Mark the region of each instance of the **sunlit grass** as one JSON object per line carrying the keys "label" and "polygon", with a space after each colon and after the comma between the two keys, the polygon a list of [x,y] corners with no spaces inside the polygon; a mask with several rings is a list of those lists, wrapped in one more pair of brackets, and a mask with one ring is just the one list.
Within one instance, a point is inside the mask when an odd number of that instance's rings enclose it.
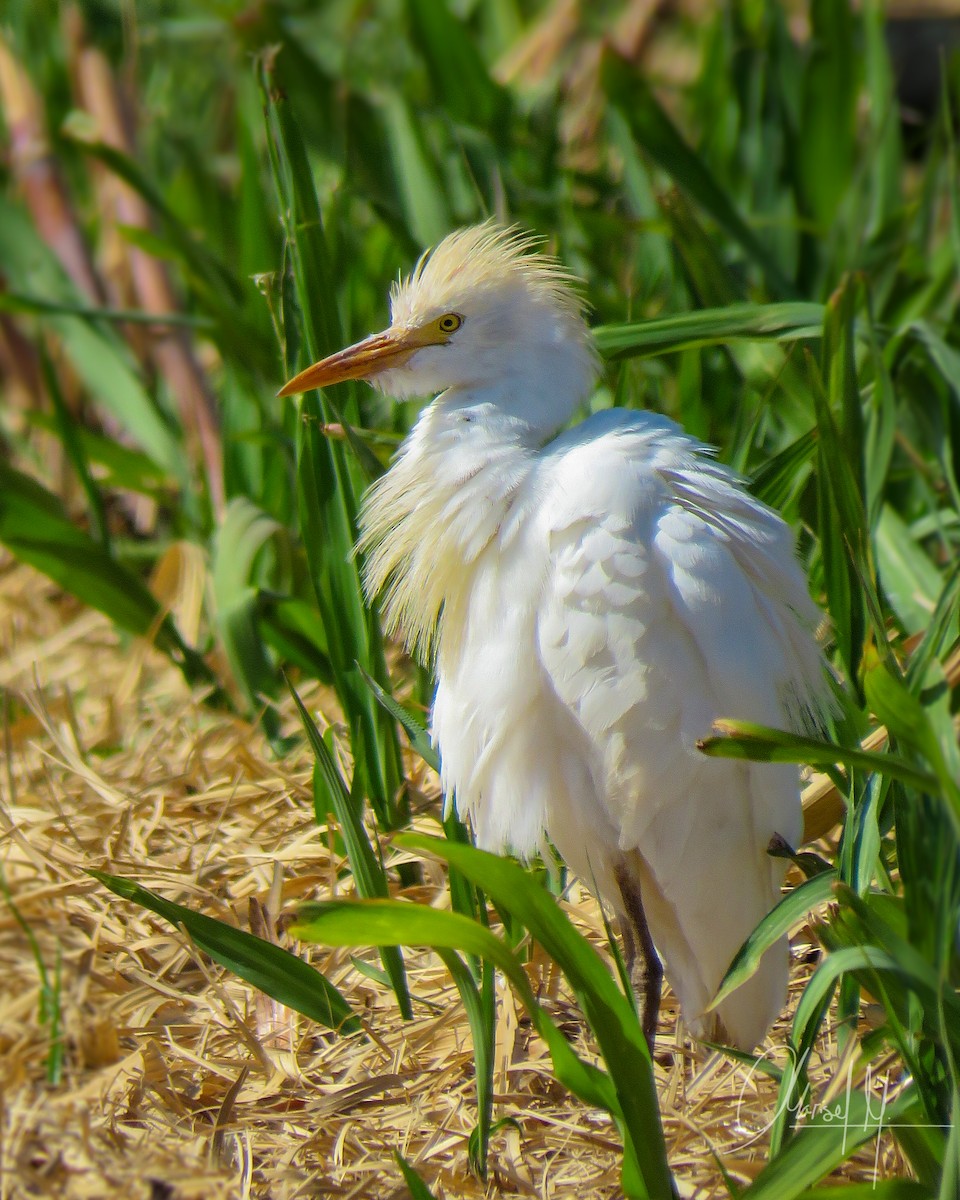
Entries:
{"label": "sunlit grass", "polygon": [[[498,0],[463,15],[437,0],[358,7],[98,5],[60,20],[52,0],[13,3],[0,36],[0,87],[10,148],[0,201],[6,459],[0,466],[0,542],[128,633],[153,639],[209,702],[257,716],[277,755],[288,751],[276,707],[287,693],[283,675],[331,684],[344,720],[349,776],[305,709],[300,713],[316,758],[316,822],[342,839],[361,902],[302,914],[301,931],[347,944],[383,945],[383,984],[397,995],[399,1020],[411,1012],[401,946],[426,941],[441,951],[467,1009],[477,1054],[476,1171],[486,1170],[496,1018],[494,964],[507,971],[551,1051],[558,1079],[615,1117],[624,1138],[624,1193],[667,1195],[667,1168],[645,1053],[629,1007],[542,887],[542,876],[471,854],[455,816],[444,821],[453,913],[429,915],[388,900],[392,886],[416,878],[416,863],[385,869],[377,837],[404,830],[410,817],[393,686],[428,704],[429,680],[396,662],[362,593],[354,547],[358,498],[416,414],[350,384],[292,405],[272,397],[299,366],[383,324],[387,283],[448,228],[492,215],[534,228],[583,277],[609,370],[594,403],[652,407],[680,419],[794,524],[813,592],[828,613],[827,648],[844,689],[830,748],[742,728],[706,749],[827,767],[846,805],[845,828],[827,866],[833,907],[817,911],[824,956],[797,1011],[789,1047],[801,1063],[830,1012],[858,1069],[893,1054],[910,1080],[897,1097],[898,1141],[924,1196],[947,1195],[957,1170],[957,1140],[946,1133],[960,1104],[957,923],[960,910],[960,764],[956,736],[960,425],[960,233],[948,71],[943,105],[918,156],[905,155],[879,3],[812,0],[809,39],[797,42],[776,0],[717,5],[679,32],[698,68],[690,85],[663,87],[654,70],[622,58],[609,20],[551,41],[550,7]],[[352,1021],[344,999],[273,946],[110,877],[103,882],[187,929],[197,945],[272,995],[329,1026]],[[804,1072],[785,1078],[769,1163],[745,1193],[786,1200],[813,1186],[854,1150],[814,1123],[793,1128]],[[606,1071],[582,1063],[522,989],[523,929],[559,961],[602,1050]],[[178,538],[210,555],[212,586],[197,635],[187,637],[146,586],[144,574]],[[764,942],[801,916],[795,896],[737,961],[742,974]],[[430,757],[419,724],[403,709],[404,739]],[[864,993],[884,1014],[869,1029],[859,1020]],[[867,753],[858,744],[880,723],[890,736]],[[505,924],[502,937],[485,928],[489,899]]]}

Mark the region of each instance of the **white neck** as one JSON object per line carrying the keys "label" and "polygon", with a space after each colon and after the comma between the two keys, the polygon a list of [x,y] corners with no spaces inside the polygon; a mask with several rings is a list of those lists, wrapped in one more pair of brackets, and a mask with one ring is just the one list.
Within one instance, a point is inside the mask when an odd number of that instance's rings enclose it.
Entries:
{"label": "white neck", "polygon": [[445,623],[468,594],[475,561],[503,524],[515,491],[525,477],[544,438],[543,428],[505,407],[501,396],[459,389],[442,393],[422,414],[388,473],[369,490],[362,506],[360,548],[367,556],[363,581],[370,597],[382,592],[387,631],[401,634],[409,648],[423,659],[429,659],[439,621]]}

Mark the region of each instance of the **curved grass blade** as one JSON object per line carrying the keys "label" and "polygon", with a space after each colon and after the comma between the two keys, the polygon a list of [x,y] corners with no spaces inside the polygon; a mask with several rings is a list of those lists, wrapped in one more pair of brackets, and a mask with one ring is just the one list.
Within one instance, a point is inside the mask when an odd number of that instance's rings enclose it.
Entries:
{"label": "curved grass blade", "polygon": [[[437,947],[437,952],[448,969],[461,997],[470,1025],[474,1048],[478,1115],[476,1128],[470,1139],[469,1156],[472,1169],[482,1178],[487,1177],[487,1158],[492,1119],[493,1099],[493,1078],[495,1043],[495,1026],[491,1018],[494,1014],[477,985],[469,968],[455,951]],[[484,983],[493,979],[488,970]]]}
{"label": "curved grass blade", "polygon": [[[358,807],[351,796],[332,756],[317,727],[291,683],[287,680],[289,691],[296,705],[309,743],[314,754],[317,772],[323,780],[340,827],[358,894],[365,898],[386,898],[390,892],[383,866],[368,837]],[[381,956],[404,1019],[412,1019],[413,1013],[401,952],[396,945],[383,947]]]}
{"label": "curved grass blade", "polygon": [[360,1022],[341,993],[318,971],[287,950],[219,920],[167,900],[128,879],[90,869],[89,874],[117,895],[155,913],[176,927],[182,927],[201,950],[218,963],[277,1001],[328,1028],[344,1035],[360,1032]]}
{"label": "curved grass blade", "polygon": [[[609,971],[587,940],[578,933],[551,896],[517,864],[467,845],[409,833],[398,835],[396,844],[432,854],[455,867],[522,923],[563,969],[597,1038],[615,1088],[623,1116],[625,1144],[625,1187],[628,1171],[633,1168],[651,1196],[671,1196],[671,1185],[648,1049],[633,1006],[617,986]],[[631,1150],[636,1160],[629,1162]]]}
{"label": "curved grass blade", "polygon": [[742,303],[678,314],[633,324],[601,326],[593,331],[601,355],[610,360],[632,357],[648,357],[679,350],[725,343],[734,339],[787,341],[821,338],[825,307],[817,303],[796,301],[762,305]]}
{"label": "curved grass blade", "polygon": [[435,1196],[421,1178],[414,1168],[403,1156],[400,1152],[395,1150],[394,1157],[402,1174],[412,1200],[436,1200]]}
{"label": "curved grass blade", "polygon": [[439,773],[440,769],[439,755],[434,748],[427,730],[416,718],[387,692],[376,680],[360,667],[361,674],[377,700],[386,711],[399,722],[407,734],[412,748],[428,766]]}
{"label": "curved grass blade", "polygon": [[836,878],[836,871],[819,873],[791,890],[760,922],[737,953],[726,973],[716,996],[709,1008],[714,1008],[757,971],[762,955],[814,908],[832,897]]}
{"label": "curved grass blade", "polygon": [[121,628],[138,636],[150,638],[178,666],[190,684],[214,685],[216,699],[222,700],[215,678],[200,655],[185,643],[169,615],[164,615],[158,602],[139,577],[113,556],[103,545],[72,524],[57,497],[32,478],[0,461],[0,540],[16,558],[36,568],[82,602],[104,613]]}
{"label": "curved grass blade", "polygon": [[751,1185],[741,1193],[742,1200],[794,1200],[811,1194],[808,1189],[846,1160],[857,1147],[880,1135],[885,1128],[916,1115],[918,1104],[913,1087],[902,1092],[894,1101],[885,1104],[858,1091],[842,1092],[839,1102],[842,1107],[838,1116],[835,1106],[823,1111],[793,1137],[789,1144],[773,1157]]}
{"label": "curved grass blade", "polygon": [[689,196],[714,218],[732,239],[737,242],[762,269],[771,290],[776,296],[789,297],[796,289],[782,272],[768,249],[747,224],[702,158],[686,141],[658,101],[641,73],[633,65],[609,51],[603,61],[603,83],[609,102],[622,112],[636,140]]}
{"label": "curved grass blade", "polygon": [[537,1001],[522,965],[513,951],[484,925],[460,913],[440,910],[398,899],[318,901],[301,905],[291,931],[303,940],[344,947],[378,945],[426,945],[436,950],[459,951],[494,963],[512,984],[550,1050],[558,1080],[586,1102],[618,1115],[620,1110],[617,1096],[606,1073],[580,1059]]}
{"label": "curved grass blade", "polygon": [[877,771],[926,792],[939,793],[939,782],[936,776],[920,770],[897,755],[856,749],[747,722],[723,719],[713,723],[719,734],[697,742],[697,748],[707,756],[765,762],[806,764],[828,769],[840,764],[868,771]]}

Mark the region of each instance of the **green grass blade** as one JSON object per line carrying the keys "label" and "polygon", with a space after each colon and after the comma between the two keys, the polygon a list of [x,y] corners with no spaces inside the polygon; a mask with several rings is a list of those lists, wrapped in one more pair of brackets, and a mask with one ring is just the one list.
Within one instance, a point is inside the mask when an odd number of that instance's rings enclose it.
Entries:
{"label": "green grass blade", "polygon": [[943,587],[943,577],[929,555],[923,551],[914,539],[907,524],[891,504],[883,504],[875,532],[875,541],[879,579],[885,594],[907,633],[920,633],[927,629]]}
{"label": "green grass blade", "polygon": [[412,748],[426,764],[439,774],[440,768],[440,760],[425,726],[418,721],[415,716],[394,699],[379,683],[361,669],[363,677],[379,703],[394,718],[399,722],[407,734]]}
{"label": "green grass blade", "polygon": [[714,218],[725,231],[763,270],[770,292],[783,299],[794,293],[793,285],[787,280],[767,248],[742,218],[729,195],[718,182],[704,161],[686,141],[655,97],[645,79],[633,66],[609,51],[604,59],[603,82],[608,101],[621,111],[637,141],[692,199]]}
{"label": "green grass blade", "polygon": [[[74,430],[84,459],[102,469],[100,482],[103,490],[120,489],[147,495],[157,500],[166,499],[173,488],[173,480],[144,452],[122,444],[103,434],[79,427],[74,423]],[[30,425],[56,433],[58,426],[53,415],[32,411],[26,418]]]}
{"label": "green grass blade", "polygon": [[670,1196],[671,1186],[648,1050],[634,1010],[593,948],[572,926],[552,897],[526,872],[508,860],[462,844],[411,834],[398,835],[397,844],[435,855],[455,867],[491,897],[496,904],[511,912],[562,967],[596,1036],[615,1087],[623,1115],[625,1134],[630,1141],[642,1181],[651,1196]]}
{"label": "green grass blade", "polygon": [[724,732],[698,742],[698,749],[709,756],[765,762],[785,762],[830,768],[839,763],[868,771],[877,771],[925,791],[937,791],[940,783],[935,776],[920,770],[896,755],[855,749],[746,722],[724,720],[714,724]]}
{"label": "green grass blade", "polygon": [[[324,781],[325,789],[342,833],[358,894],[365,898],[383,898],[389,895],[388,880],[379,856],[371,843],[361,818],[360,808],[354,801],[324,740],[296,691],[288,680],[288,685],[314,756],[319,777]],[[404,1019],[413,1019],[412,1007],[401,953],[397,946],[385,946],[382,951],[382,959]]]}
{"label": "green grass blade", "polygon": [[121,628],[139,636],[151,638],[178,666],[190,684],[216,684],[215,678],[199,654],[184,642],[169,615],[163,615],[158,602],[138,576],[111,555],[107,549],[69,521],[58,499],[34,480],[0,461],[0,541],[20,560],[38,569],[83,603],[104,613]]}
{"label": "green grass blade", "polygon": [[813,0],[810,9],[813,27],[810,58],[804,78],[804,92],[798,142],[796,146],[796,179],[806,210],[826,231],[834,220],[839,204],[851,182],[856,132],[860,53],[855,40],[853,13],[847,0]]}
{"label": "green grass blade", "polygon": [[576,1055],[535,997],[522,965],[513,951],[484,925],[462,914],[397,900],[378,899],[359,901],[333,901],[301,904],[293,931],[304,940],[339,946],[396,945],[426,945],[438,950],[459,951],[494,963],[511,983],[551,1052],[557,1078],[585,1101],[615,1114],[619,1113],[617,1097],[605,1073],[585,1062]]}
{"label": "green grass blade", "polygon": [[355,1033],[360,1030],[360,1022],[342,995],[322,974],[294,955],[278,946],[218,920],[164,899],[130,880],[103,872],[90,870],[89,874],[117,895],[152,911],[178,928],[182,927],[200,950],[224,967],[279,1002],[327,1028],[343,1034]]}
{"label": "green grass blade", "polygon": [[446,0],[407,0],[406,7],[415,43],[423,55],[432,81],[434,95],[442,107],[454,120],[491,132],[500,138],[509,127],[509,95],[491,77],[464,22],[453,15]]}
{"label": "green grass blade", "polygon": [[487,1159],[493,1107],[493,1077],[495,1046],[495,1023],[490,1018],[494,1016],[477,986],[469,968],[455,951],[437,947],[437,952],[447,968],[458,990],[467,1015],[473,1040],[478,1113],[475,1137],[471,1137],[469,1155],[471,1167],[480,1178],[487,1177]]}
{"label": "green grass blade", "polygon": [[422,246],[430,246],[440,240],[453,224],[442,184],[425,144],[421,123],[415,116],[403,96],[396,92],[383,97],[380,107],[398,187],[398,198],[404,221],[415,243]]}
{"label": "green grass blade", "polygon": [[314,607],[299,599],[258,588],[255,602],[256,622],[263,638],[280,656],[283,661],[291,663],[309,677],[330,683],[332,674],[329,657],[326,651],[326,637],[325,632]]}
{"label": "green grass blade", "polygon": [[394,1157],[402,1174],[410,1195],[411,1200],[436,1200],[434,1193],[430,1190],[413,1167],[399,1152],[395,1150]]}
{"label": "green grass blade", "polygon": [[654,356],[679,350],[725,343],[735,339],[788,341],[821,338],[825,310],[822,305],[797,301],[761,305],[744,303],[683,313],[634,324],[603,326],[593,330],[597,345],[604,357],[614,361],[624,358]]}
{"label": "green grass blade", "polygon": [[170,327],[183,327],[199,329],[212,329],[213,323],[209,318],[181,313],[171,313],[160,315],[139,309],[117,309],[61,300],[55,301],[36,296],[7,292],[0,295],[0,312],[58,316],[74,316],[81,317],[93,323],[103,321],[115,324],[144,324],[159,328]]}
{"label": "green grass blade", "polygon": [[723,259],[717,240],[710,237],[698,219],[692,207],[679,190],[674,189],[660,197],[660,205],[670,230],[671,241],[678,255],[697,307],[719,307],[745,301],[745,287]]}
{"label": "green grass blade", "polygon": [[[869,704],[895,737],[918,752],[935,771],[939,784],[934,793],[943,796],[956,836],[960,837],[960,786],[950,763],[944,754],[929,713],[922,703],[886,666],[881,664],[867,673],[864,680],[865,692]],[[950,738],[955,737],[951,721],[948,726]]]}
{"label": "green grass blade", "polygon": [[779,510],[784,509],[789,502],[806,481],[809,466],[816,453],[816,429],[811,429],[764,463],[753,474],[750,484],[750,490],[758,499]]}
{"label": "green grass blade", "polygon": [[[825,312],[822,367],[823,386],[811,362],[812,391],[818,430],[817,514],[826,589],[836,638],[849,679],[857,681],[868,613],[880,611],[874,592],[869,530],[867,526],[862,458],[862,422],[854,356],[854,327],[855,284],[848,279],[831,299]],[[880,645],[887,644],[883,628],[876,631]],[[871,604],[864,596],[869,589]]]}
{"label": "green grass blade", "polygon": [[[312,393],[303,399],[303,419],[298,426],[297,484],[299,513],[307,557],[325,631],[336,688],[355,741],[360,779],[380,820],[392,827],[403,818],[394,806],[402,774],[396,732],[359,676],[358,664],[379,680],[388,678],[375,614],[366,608],[353,547],[356,535],[356,490],[342,447],[321,432],[336,417],[323,394]],[[341,346],[343,338],[335,302],[335,279],[309,160],[286,101],[278,94],[264,66],[260,76],[275,183],[282,214],[307,353],[313,360]]]}
{"label": "green grass blade", "polygon": [[832,871],[817,874],[791,890],[763,919],[747,939],[734,958],[710,1007],[714,1008],[743,983],[755,974],[763,954],[814,908],[832,898],[837,873]]}
{"label": "green grass blade", "polygon": [[109,554],[111,548],[109,527],[102,495],[93,478],[75,422],[71,418],[56,373],[53,368],[48,354],[41,348],[40,361],[46,389],[53,406],[57,431],[68,458],[76,473],[85,494],[92,528],[97,540]]}
{"label": "green grass blade", "polygon": [[[179,480],[185,483],[185,463],[178,437],[143,386],[133,366],[128,350],[111,331],[106,331],[81,317],[51,313],[44,317],[44,323],[57,334],[70,361],[97,405],[110,413],[160,467]],[[4,274],[15,289],[43,292],[50,300],[77,301],[80,297],[19,206],[0,194],[0,259],[4,264]]]}
{"label": "green grass blade", "polygon": [[790,1143],[768,1163],[751,1185],[741,1193],[742,1200],[792,1200],[809,1194],[808,1189],[844,1162],[856,1148],[880,1135],[884,1129],[906,1117],[917,1105],[914,1089],[909,1088],[887,1105],[858,1091],[842,1093],[840,1103],[842,1107],[841,1119],[837,1119],[834,1108],[825,1110],[794,1136]]}

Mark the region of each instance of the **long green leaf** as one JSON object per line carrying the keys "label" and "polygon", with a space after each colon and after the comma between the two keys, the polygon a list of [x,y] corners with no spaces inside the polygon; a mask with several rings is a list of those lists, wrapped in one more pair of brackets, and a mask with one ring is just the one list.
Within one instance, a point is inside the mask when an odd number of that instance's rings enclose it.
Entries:
{"label": "long green leaf", "polygon": [[[336,416],[323,394],[312,393],[303,399],[303,420],[298,424],[297,465],[298,507],[308,562],[326,634],[335,684],[358,751],[356,762],[360,781],[381,821],[391,827],[403,819],[395,804],[401,778],[400,754],[394,724],[386,718],[361,679],[357,664],[385,683],[387,674],[376,615],[365,607],[358,565],[353,554],[357,497],[353,478],[341,447],[321,432]],[[342,332],[335,302],[335,277],[309,160],[289,108],[264,66],[260,79],[268,130],[268,144],[292,267],[299,314],[308,355],[314,359],[342,346]]]}
{"label": "long green leaf", "polygon": [[584,1100],[615,1114],[619,1113],[617,1095],[604,1072],[579,1059],[535,997],[519,959],[507,945],[482,924],[462,914],[397,900],[378,899],[359,901],[334,901],[302,904],[295,926],[296,936],[330,945],[344,946],[387,945],[427,945],[439,950],[459,951],[494,963],[512,984],[550,1050],[558,1079]]}
{"label": "long green leaf", "polygon": [[493,81],[478,52],[475,41],[463,21],[453,15],[446,0],[407,0],[406,7],[415,41],[424,57],[433,83],[436,96],[454,119],[502,137],[504,129],[509,128],[509,94]]}
{"label": "long green leaf", "polygon": [[670,1196],[671,1187],[647,1045],[634,1010],[591,945],[575,930],[552,897],[517,864],[470,846],[414,834],[397,835],[397,844],[433,854],[461,871],[503,908],[511,912],[560,965],[575,992],[601,1048],[622,1109],[625,1129],[643,1184],[651,1196]]}
{"label": "long green leaf", "polygon": [[765,762],[787,762],[829,768],[839,763],[869,771],[877,771],[925,791],[938,790],[938,778],[914,767],[895,754],[860,750],[794,734],[747,722],[724,720],[714,724],[724,731],[721,735],[707,738],[698,743],[698,749],[709,756]]}
{"label": "long green leaf", "polygon": [[602,326],[593,331],[599,350],[608,359],[652,356],[684,349],[725,343],[735,339],[784,341],[821,338],[825,310],[821,304],[797,301],[760,305],[743,303],[703,309],[626,325]]}
{"label": "long green leaf", "polygon": [[0,541],[20,560],[38,569],[83,603],[104,613],[121,628],[142,637],[152,637],[156,645],[171,657],[191,683],[215,683],[215,679],[199,654],[184,642],[170,616],[162,614],[158,602],[139,577],[117,559],[100,543],[72,524],[64,512],[59,500],[39,483],[0,460]]}
{"label": "long green leaf", "polygon": [[838,1104],[826,1108],[797,1133],[788,1145],[767,1164],[750,1187],[741,1193],[743,1200],[791,1200],[808,1194],[807,1189],[842,1164],[857,1147],[880,1135],[886,1127],[903,1119],[918,1107],[913,1089],[907,1089],[891,1103],[884,1105],[877,1099],[856,1091],[842,1093]]}
{"label": "long green leaf", "polygon": [[791,890],[763,919],[749,936],[734,958],[710,1007],[714,1008],[757,971],[763,954],[814,908],[831,898],[837,874],[831,871],[817,874]]}
{"label": "long green leaf", "polygon": [[278,946],[225,923],[165,899],[130,880],[92,869],[88,873],[117,895],[152,911],[177,927],[182,927],[198,947],[218,963],[279,1002],[328,1028],[344,1034],[359,1032],[360,1023],[341,993],[320,973],[299,958]]}
{"label": "long green leaf", "polygon": [[[343,837],[358,893],[363,898],[383,898],[389,895],[388,879],[378,854],[372,845],[362,821],[360,812],[344,782],[331,753],[296,691],[288,680],[288,686],[316,761],[316,769],[326,785],[325,791],[333,807]],[[412,1020],[412,1006],[401,953],[397,946],[384,946],[382,959],[403,1017]]]}
{"label": "long green leaf", "polygon": [[722,227],[762,268],[771,291],[781,297],[788,297],[794,290],[767,248],[747,224],[703,160],[683,137],[658,101],[641,73],[612,52],[608,52],[603,63],[603,81],[608,100],[622,112],[638,142],[696,203],[702,206]]}

